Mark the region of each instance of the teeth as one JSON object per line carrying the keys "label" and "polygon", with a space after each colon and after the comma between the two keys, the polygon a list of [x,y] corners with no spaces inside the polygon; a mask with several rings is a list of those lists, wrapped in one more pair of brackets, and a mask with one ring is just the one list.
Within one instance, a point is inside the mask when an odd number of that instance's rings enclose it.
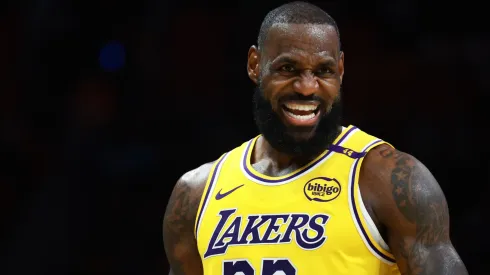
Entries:
{"label": "teeth", "polygon": [[313,113],[306,115],[297,115],[290,112],[286,111],[288,115],[296,119],[301,120],[307,120],[311,119],[315,117],[315,114]]}
{"label": "teeth", "polygon": [[285,106],[289,109],[293,110],[306,111],[313,111],[317,109],[318,105],[312,104],[304,104],[290,103],[286,103]]}

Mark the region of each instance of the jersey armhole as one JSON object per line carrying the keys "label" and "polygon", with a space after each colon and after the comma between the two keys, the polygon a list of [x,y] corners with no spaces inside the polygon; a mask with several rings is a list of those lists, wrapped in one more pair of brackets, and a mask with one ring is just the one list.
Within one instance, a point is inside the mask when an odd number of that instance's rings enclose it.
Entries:
{"label": "jersey armhole", "polygon": [[[356,160],[352,165],[349,178],[349,201],[351,213],[356,227],[363,241],[370,252],[384,263],[391,265],[396,263],[395,257],[393,255],[389,250],[387,243],[383,239],[373,220],[369,214],[363,202],[358,182],[362,163],[364,157],[363,157]],[[367,145],[362,151],[366,153],[371,149],[382,144],[386,144],[393,147],[393,146],[381,140],[377,139]]]}
{"label": "jersey armhole", "polygon": [[198,235],[200,223],[205,212],[211,196],[213,193],[218,176],[222,166],[225,160],[229,153],[225,153],[215,162],[210,170],[200,201],[199,208],[198,206],[197,213],[195,223],[194,232],[194,236],[196,240]]}

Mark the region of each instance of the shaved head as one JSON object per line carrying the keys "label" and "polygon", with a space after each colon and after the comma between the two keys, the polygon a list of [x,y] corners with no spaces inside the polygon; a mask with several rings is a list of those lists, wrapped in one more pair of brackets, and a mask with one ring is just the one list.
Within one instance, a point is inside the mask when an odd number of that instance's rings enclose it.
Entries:
{"label": "shaved head", "polygon": [[330,15],[320,8],[312,4],[305,2],[298,1],[285,4],[269,12],[263,20],[261,25],[257,42],[260,50],[267,39],[270,28],[275,25],[280,24],[306,24],[329,25],[333,27],[336,33],[338,39],[340,39],[339,31],[336,22]]}

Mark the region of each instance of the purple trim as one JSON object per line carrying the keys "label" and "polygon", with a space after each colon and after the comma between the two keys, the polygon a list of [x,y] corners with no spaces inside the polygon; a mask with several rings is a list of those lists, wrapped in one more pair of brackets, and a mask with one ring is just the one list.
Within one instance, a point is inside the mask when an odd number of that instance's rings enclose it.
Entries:
{"label": "purple trim", "polygon": [[329,150],[334,151],[334,152],[343,154],[351,158],[357,159],[365,156],[366,152],[357,152],[352,150],[338,145],[332,144],[331,146],[330,144]]}
{"label": "purple trim", "polygon": [[209,185],[202,204],[196,223],[195,230],[196,238],[197,240],[197,236],[201,217],[202,217],[203,211],[206,205],[206,203],[209,197],[210,197],[210,193],[215,182],[215,177],[216,179],[218,169],[228,153],[227,153],[223,155],[214,168]]}
{"label": "purple trim", "polygon": [[[247,166],[248,158],[248,154],[252,144],[254,143],[252,139],[247,146],[242,162],[245,172],[254,179],[268,183],[277,183],[289,180],[302,174],[306,172],[315,165],[323,160],[333,152],[333,151],[330,150],[319,159],[302,169],[296,173],[283,179],[266,179],[252,173]],[[354,130],[358,128],[354,126],[353,127],[343,134],[342,136],[334,145],[338,146],[339,144],[343,142],[346,137]]]}
{"label": "purple trim", "polygon": [[[355,161],[352,178],[352,180],[350,184],[351,194],[351,200],[352,202],[354,215],[363,235],[367,241],[370,247],[380,256],[384,259],[392,263],[396,263],[395,259],[391,258],[384,254],[376,248],[376,247],[371,241],[366,231],[362,225],[360,217],[356,207],[355,194],[355,179],[357,167],[361,158],[360,158]],[[378,139],[369,144],[363,152],[366,153],[367,149],[378,143],[382,142],[383,141]]]}

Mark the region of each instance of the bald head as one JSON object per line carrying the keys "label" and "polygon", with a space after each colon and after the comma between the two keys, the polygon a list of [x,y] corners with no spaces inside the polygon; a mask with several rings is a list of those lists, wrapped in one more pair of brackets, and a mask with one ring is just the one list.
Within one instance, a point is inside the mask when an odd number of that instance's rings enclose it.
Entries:
{"label": "bald head", "polygon": [[340,50],[340,39],[338,27],[334,19],[327,13],[318,7],[312,4],[299,1],[285,4],[269,12],[264,19],[261,25],[258,38],[258,46],[259,50],[263,48],[265,43],[267,40],[270,29],[274,26],[282,24],[305,24],[328,25],[333,27],[339,40],[338,43]]}

